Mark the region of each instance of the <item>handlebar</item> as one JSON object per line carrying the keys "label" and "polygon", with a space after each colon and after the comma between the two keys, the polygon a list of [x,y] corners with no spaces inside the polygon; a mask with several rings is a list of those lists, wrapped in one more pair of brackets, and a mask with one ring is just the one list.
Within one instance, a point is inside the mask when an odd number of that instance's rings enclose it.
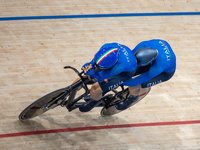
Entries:
{"label": "handlebar", "polygon": [[79,72],[76,68],[69,66],[65,66],[64,69],[68,69],[69,68],[73,70],[77,73],[79,77],[82,77],[82,75],[84,72],[85,71]]}
{"label": "handlebar", "polygon": [[[98,80],[95,78],[92,79],[90,76],[91,75],[83,76],[81,75],[85,72],[83,71],[79,72],[76,68],[69,66],[65,66],[64,69],[69,69],[67,68],[74,70],[77,74],[82,80],[82,82],[84,78],[85,79],[85,77],[90,81],[95,82]],[[85,80],[84,80],[84,81],[85,81]]]}
{"label": "handlebar", "polygon": [[82,81],[82,83],[87,94],[89,90],[86,83],[90,81],[88,77],[84,76],[81,75],[85,72],[84,71],[80,72],[75,68],[70,66],[65,66],[64,69],[70,69],[74,70],[75,73],[79,76],[81,81]]}

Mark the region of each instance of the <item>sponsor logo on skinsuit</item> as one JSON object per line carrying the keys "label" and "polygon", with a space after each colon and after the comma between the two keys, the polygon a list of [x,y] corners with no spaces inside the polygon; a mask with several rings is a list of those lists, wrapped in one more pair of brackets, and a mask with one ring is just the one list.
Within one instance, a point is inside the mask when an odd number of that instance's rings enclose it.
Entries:
{"label": "sponsor logo on skinsuit", "polygon": [[110,90],[111,90],[117,87],[123,83],[123,81],[121,81],[117,83],[108,87],[109,89]]}
{"label": "sponsor logo on skinsuit", "polygon": [[163,48],[164,46],[163,51],[164,51],[166,55],[167,61],[170,61],[171,59],[171,54],[166,44],[167,43],[165,43],[161,41],[158,42],[160,43]]}
{"label": "sponsor logo on skinsuit", "polygon": [[157,81],[150,83],[147,84],[147,87],[149,87],[153,86],[162,82],[162,80],[158,80],[160,81]]}

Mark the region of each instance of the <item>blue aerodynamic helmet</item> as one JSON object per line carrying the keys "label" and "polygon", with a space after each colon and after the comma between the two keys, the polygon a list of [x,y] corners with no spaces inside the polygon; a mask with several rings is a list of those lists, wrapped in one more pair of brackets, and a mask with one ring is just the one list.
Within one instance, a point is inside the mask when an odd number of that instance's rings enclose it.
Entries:
{"label": "blue aerodynamic helmet", "polygon": [[108,47],[103,47],[105,48],[101,48],[95,55],[94,58],[94,62],[96,66],[100,69],[108,69],[115,65],[115,64],[118,60],[119,50],[118,48]]}
{"label": "blue aerodynamic helmet", "polygon": [[145,47],[138,49],[134,54],[137,60],[137,64],[140,66],[144,66],[148,65],[154,61],[158,55],[159,51],[158,53],[158,50],[148,47]]}

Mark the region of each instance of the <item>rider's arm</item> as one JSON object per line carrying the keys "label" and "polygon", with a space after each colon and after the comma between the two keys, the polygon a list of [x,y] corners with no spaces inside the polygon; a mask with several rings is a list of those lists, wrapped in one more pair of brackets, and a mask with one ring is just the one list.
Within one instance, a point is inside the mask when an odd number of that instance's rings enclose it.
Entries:
{"label": "rider's arm", "polygon": [[95,73],[95,74],[97,77],[98,81],[100,81],[104,79],[107,79],[112,76],[119,74],[124,71],[124,67],[117,65],[116,65],[110,69],[101,71],[102,72]]}
{"label": "rider's arm", "polygon": [[[97,68],[95,66],[94,60],[91,60],[89,63],[89,64],[88,63],[84,64],[87,66],[83,66],[82,70],[83,68],[83,70],[86,69],[85,72],[86,75],[90,75],[91,78],[95,78],[99,81],[104,80],[102,79],[106,79],[110,77],[118,74],[124,71],[125,67],[121,64],[116,65],[110,69],[106,70],[100,70]],[[86,74],[86,72],[88,73],[92,73],[90,74]],[[88,66],[88,65],[90,64],[90,66]],[[89,69],[90,68],[92,69]]]}

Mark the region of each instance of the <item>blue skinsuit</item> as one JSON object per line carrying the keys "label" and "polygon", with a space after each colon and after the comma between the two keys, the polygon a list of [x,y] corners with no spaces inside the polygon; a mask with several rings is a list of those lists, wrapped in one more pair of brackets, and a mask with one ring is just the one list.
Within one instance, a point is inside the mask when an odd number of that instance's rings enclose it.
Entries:
{"label": "blue skinsuit", "polygon": [[[98,82],[111,77],[115,75],[117,75],[121,73],[122,72],[130,72],[135,70],[137,66],[137,61],[134,55],[134,53],[132,53],[131,49],[124,45],[123,45],[116,43],[106,43],[108,44],[104,44],[101,48],[107,47],[111,47],[118,48],[119,50],[119,57],[117,63],[111,68],[107,70],[104,70],[94,74],[90,76],[93,77],[97,78]],[[94,65],[94,61],[93,60],[90,62],[93,66]]]}
{"label": "blue skinsuit", "polygon": [[144,41],[138,44],[132,51],[133,55],[138,49],[145,47],[149,47],[152,48],[157,49],[159,53],[157,57],[153,62],[148,72],[142,74],[134,79],[131,79],[123,83],[123,85],[128,86],[136,86],[146,82],[159,75],[163,72],[165,72],[170,73],[175,71],[176,67],[176,59],[175,55],[170,46],[166,41],[157,39],[153,39],[155,40],[145,41]]}

